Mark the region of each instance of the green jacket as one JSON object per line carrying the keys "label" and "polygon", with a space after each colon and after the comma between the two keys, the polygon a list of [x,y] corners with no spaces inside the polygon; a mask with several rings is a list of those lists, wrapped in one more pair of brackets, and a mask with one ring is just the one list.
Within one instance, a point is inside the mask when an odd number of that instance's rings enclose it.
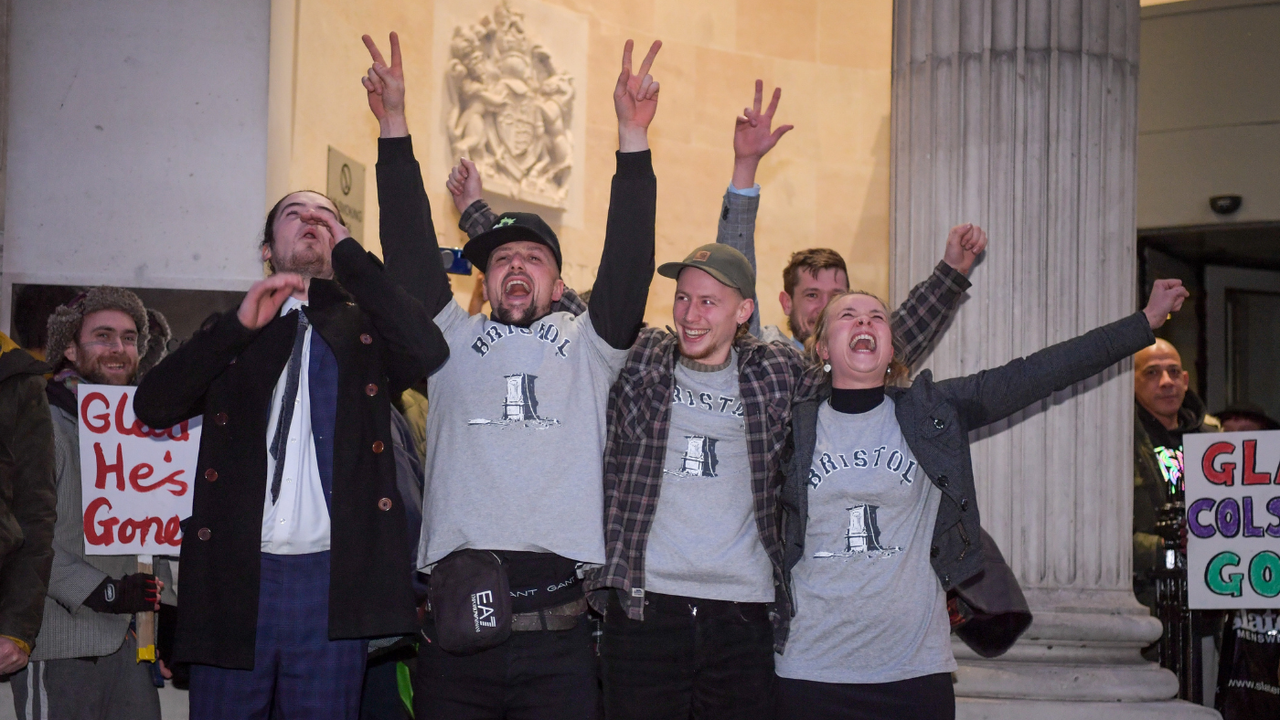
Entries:
{"label": "green jacket", "polygon": [[29,653],[41,626],[42,614],[53,555],[51,546],[56,515],[54,472],[53,433],[43,374],[50,368],[16,346],[8,337],[0,333],[0,634],[16,641]]}
{"label": "green jacket", "polygon": [[1140,602],[1149,607],[1154,606],[1154,587],[1153,572],[1164,567],[1164,541],[1154,532],[1160,508],[1170,500],[1169,483],[1162,468],[1161,456],[1174,451],[1181,452],[1183,435],[1187,433],[1214,432],[1219,430],[1206,415],[1204,404],[1194,392],[1188,390],[1178,414],[1178,426],[1172,430],[1166,429],[1146,410],[1135,401],[1134,472],[1133,580],[1135,594]]}

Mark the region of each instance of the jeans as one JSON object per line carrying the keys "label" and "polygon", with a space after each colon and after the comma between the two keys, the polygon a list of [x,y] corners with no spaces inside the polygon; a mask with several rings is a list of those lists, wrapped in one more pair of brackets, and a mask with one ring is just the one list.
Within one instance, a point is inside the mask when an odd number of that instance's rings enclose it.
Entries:
{"label": "jeans", "polygon": [[740,720],[772,718],[775,682],[772,627],[765,604],[698,599],[647,593],[643,621],[629,619],[611,589],[601,645],[606,715],[610,720],[653,719],[686,720],[690,718]]}
{"label": "jeans", "polygon": [[435,625],[429,618],[424,624],[414,680],[414,713],[417,718],[447,718],[451,720],[597,720],[599,688],[589,619],[583,614],[574,628],[561,631],[514,632],[502,645],[471,655],[459,656],[441,651],[436,643]]}

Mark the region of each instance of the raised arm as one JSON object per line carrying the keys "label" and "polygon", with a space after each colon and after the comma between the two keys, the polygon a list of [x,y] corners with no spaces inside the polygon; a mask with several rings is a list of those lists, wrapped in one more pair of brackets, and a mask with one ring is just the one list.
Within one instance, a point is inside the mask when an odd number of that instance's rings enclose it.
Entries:
{"label": "raised arm", "polygon": [[967,277],[978,257],[985,251],[988,237],[982,228],[971,223],[954,227],[949,232],[943,259],[928,278],[914,287],[900,307],[893,312],[891,322],[894,334],[895,357],[908,366],[913,365],[929,348],[955,312],[962,294],[972,285]]}
{"label": "raised arm", "polygon": [[1179,310],[1188,293],[1179,280],[1157,280],[1147,307],[1140,312],[996,368],[939,383],[940,390],[956,399],[966,430],[972,430],[1002,419],[1062,389],[1093,376],[1155,341],[1153,330],[1161,326],[1171,312]]}
{"label": "raised arm", "polygon": [[628,40],[624,49],[621,71],[614,92],[615,111],[618,119],[619,145],[616,174],[613,179],[603,254],[588,309],[594,330],[612,347],[625,350],[631,346],[641,326],[654,267],[656,184],[646,132],[657,109],[659,85],[648,72],[661,46],[661,41],[654,41],[637,74],[631,72],[632,41]]}
{"label": "raised arm", "polygon": [[[760,188],[756,181],[756,174],[761,160],[793,126],[784,125],[772,130],[772,121],[780,99],[781,89],[776,87],[767,109],[762,112],[763,96],[763,81],[758,79],[755,85],[753,107],[744,108],[743,114],[736,119],[733,143],[735,159],[731,183],[725,194],[720,212],[716,242],[728,245],[742,252],[758,275],[754,243],[755,221],[759,203]],[[753,297],[755,306],[749,324],[751,335],[760,337],[759,300]]]}
{"label": "raised arm", "polygon": [[367,35],[362,37],[374,63],[362,81],[367,92],[369,107],[379,122],[380,132],[376,170],[380,218],[380,239],[388,275],[422,304],[433,317],[452,299],[452,290],[443,264],[419,164],[414,156],[405,113],[405,90],[400,48],[397,33],[390,34],[391,64],[387,64],[373,40]]}

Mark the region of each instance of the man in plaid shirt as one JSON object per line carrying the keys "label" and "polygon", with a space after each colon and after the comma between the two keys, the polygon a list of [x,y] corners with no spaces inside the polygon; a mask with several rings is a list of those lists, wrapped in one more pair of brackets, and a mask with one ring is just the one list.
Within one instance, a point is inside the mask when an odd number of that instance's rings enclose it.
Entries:
{"label": "man in plaid shirt", "polygon": [[[610,394],[604,465],[606,564],[587,580],[593,604],[606,615],[602,645],[606,714],[611,718],[700,717],[772,717],[773,624],[790,616],[790,603],[783,583],[778,491],[792,403],[814,390],[818,378],[792,341],[764,342],[745,331],[755,314],[753,262],[725,241],[732,234],[750,251],[756,203],[733,200],[735,187],[754,187],[755,165],[790,127],[769,131],[779,92],[763,113],[758,82],[754,107],[739,118],[735,134],[735,175],[721,220],[719,243],[696,248],[683,262],[663,264],[657,272],[677,280],[672,331],[642,330]],[[951,232],[946,258],[928,279],[917,286],[892,318],[897,354],[907,365],[920,357],[949,318],[968,284],[965,275],[982,249],[976,228],[964,226]]]}

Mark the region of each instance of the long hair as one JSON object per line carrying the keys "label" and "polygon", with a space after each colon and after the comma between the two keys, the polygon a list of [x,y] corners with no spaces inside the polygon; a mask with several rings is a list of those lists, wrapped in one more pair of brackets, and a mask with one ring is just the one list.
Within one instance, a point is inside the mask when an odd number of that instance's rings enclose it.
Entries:
{"label": "long hair", "polygon": [[[821,368],[825,363],[817,353],[817,344],[826,339],[828,331],[828,315],[831,308],[838,300],[849,295],[861,295],[875,299],[888,312],[886,303],[878,296],[870,292],[859,290],[851,290],[834,295],[820,313],[813,334],[805,341],[805,348],[811,362]],[[895,356],[890,360],[885,379],[885,386],[906,386],[909,373],[909,368],[897,358],[895,349]],[[892,340],[892,324],[890,324],[890,335]],[[829,375],[828,371],[823,371],[824,375]]]}

